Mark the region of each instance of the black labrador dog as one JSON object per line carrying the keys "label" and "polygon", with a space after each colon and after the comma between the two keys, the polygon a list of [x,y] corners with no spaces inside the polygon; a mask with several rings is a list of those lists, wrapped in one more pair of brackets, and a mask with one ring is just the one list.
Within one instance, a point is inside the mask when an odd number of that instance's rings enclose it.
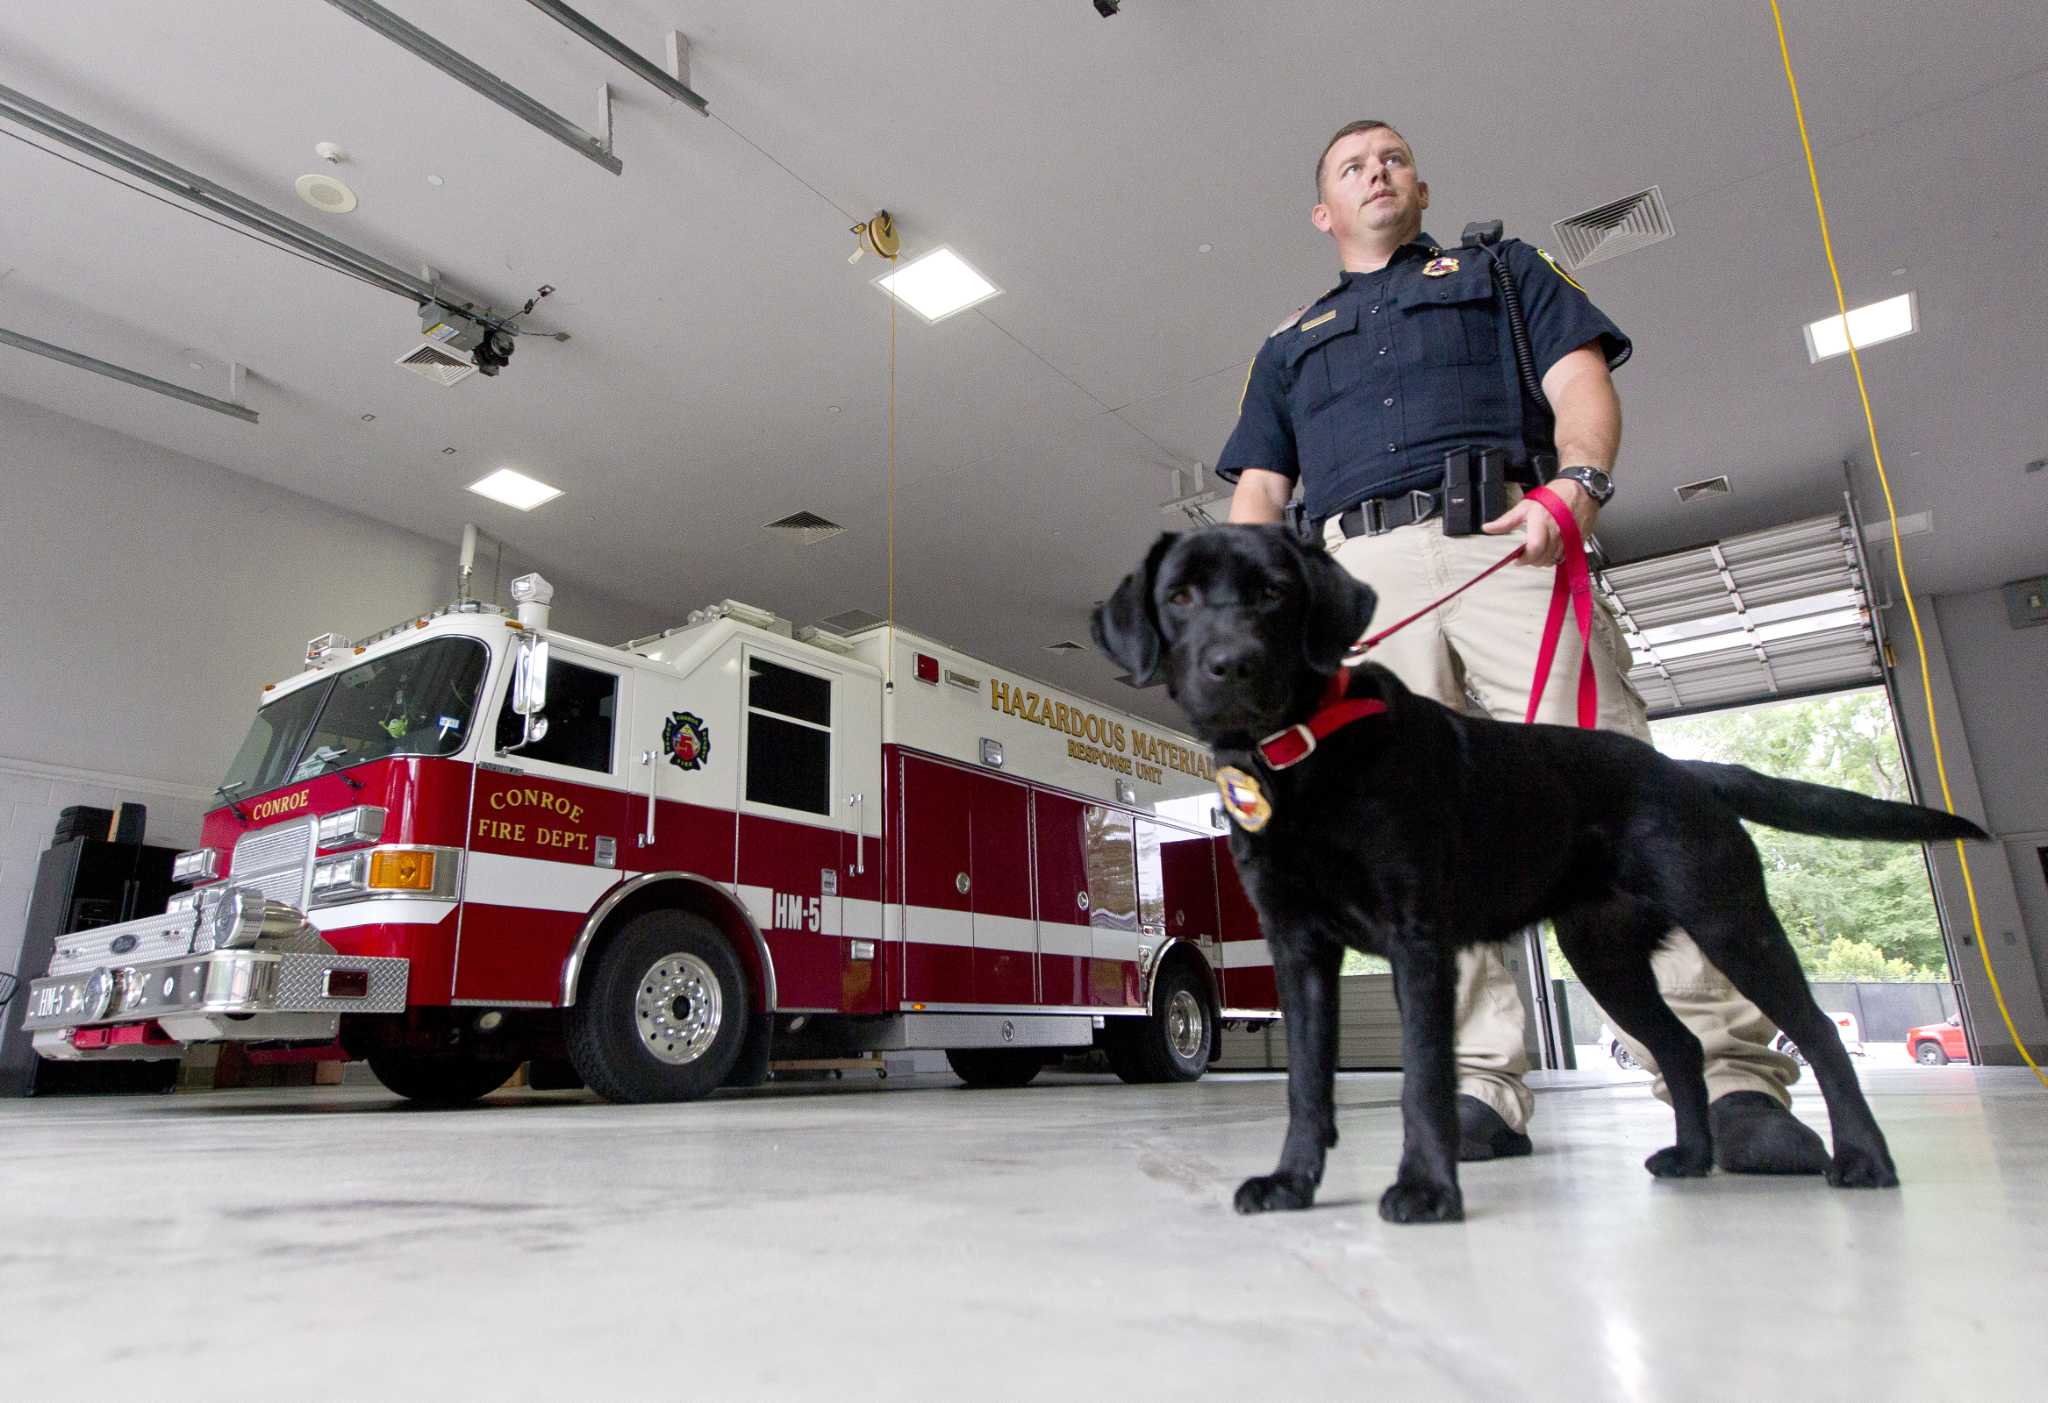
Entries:
{"label": "black labrador dog", "polygon": [[1837,838],[1916,840],[1985,837],[1972,822],[1938,811],[1765,776],[1739,766],[1674,760],[1625,735],[1466,716],[1411,693],[1387,670],[1370,664],[1350,669],[1344,694],[1385,708],[1325,735],[1299,764],[1274,769],[1259,742],[1315,714],[1375,609],[1373,591],[1279,526],[1228,526],[1162,537],[1091,620],[1095,644],[1142,683],[1161,677],[1233,784],[1231,850],[1271,950],[1287,1035],[1289,1125],[1276,1171],[1241,1184],[1234,1205],[1243,1213],[1310,1207],[1336,1136],[1333,1097],[1339,970],[1346,946],[1389,959],[1402,1020],[1404,1143],[1396,1180],[1380,1199],[1380,1216],[1397,1223],[1460,1220],[1453,1028],[1454,956],[1462,945],[1503,940],[1548,917],[1564,952],[1602,1009],[1653,1052],[1673,1100],[1678,1142],[1649,1156],[1645,1167],[1658,1178],[1705,1176],[1714,1161],[1701,1045],[1656,992],[1649,959],[1673,926],[1684,927],[1716,966],[1802,1049],[1822,1086],[1834,1135],[1829,1181],[1839,1187],[1893,1187],[1899,1177],[1833,1023],[1818,1007],[1765,893],[1760,861],[1739,820]]}

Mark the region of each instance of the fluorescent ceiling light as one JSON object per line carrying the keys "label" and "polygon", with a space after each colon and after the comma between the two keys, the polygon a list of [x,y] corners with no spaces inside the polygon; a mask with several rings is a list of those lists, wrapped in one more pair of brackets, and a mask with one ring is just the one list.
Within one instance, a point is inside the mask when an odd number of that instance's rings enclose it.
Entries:
{"label": "fluorescent ceiling light", "polygon": [[1001,294],[1001,290],[947,247],[942,247],[874,280],[876,285],[930,322],[935,322]]}
{"label": "fluorescent ceiling light", "polygon": [[1859,349],[1908,335],[1917,330],[1917,306],[1914,293],[1908,293],[1849,310],[1846,336],[1842,316],[1832,316],[1807,324],[1803,334],[1812,362],[1847,353],[1851,338]]}
{"label": "fluorescent ceiling light", "polygon": [[521,511],[529,511],[562,495],[561,490],[508,468],[501,468],[469,486],[468,490]]}

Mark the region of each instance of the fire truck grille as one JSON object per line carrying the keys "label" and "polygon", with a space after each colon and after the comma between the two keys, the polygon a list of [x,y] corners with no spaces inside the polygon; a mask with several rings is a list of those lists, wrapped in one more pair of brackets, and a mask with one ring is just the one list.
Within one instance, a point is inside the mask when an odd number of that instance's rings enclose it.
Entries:
{"label": "fire truck grille", "polygon": [[309,897],[310,872],[317,821],[311,819],[266,829],[243,836],[233,850],[230,877],[235,885],[255,887],[268,899],[282,902],[304,911]]}

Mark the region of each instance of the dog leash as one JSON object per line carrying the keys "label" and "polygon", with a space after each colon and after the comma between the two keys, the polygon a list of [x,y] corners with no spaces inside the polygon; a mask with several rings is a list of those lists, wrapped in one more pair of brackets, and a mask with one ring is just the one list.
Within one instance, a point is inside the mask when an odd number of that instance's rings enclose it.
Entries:
{"label": "dog leash", "polygon": [[[1597,716],[1597,678],[1583,656],[1591,648],[1592,592],[1582,534],[1568,506],[1546,487],[1528,488],[1524,498],[1541,503],[1559,526],[1563,550],[1555,570],[1552,596],[1536,664],[1525,722],[1533,722],[1541,702],[1560,640],[1566,607],[1570,605],[1583,646],[1579,667],[1577,706],[1578,726],[1593,730]],[[1345,667],[1358,667],[1381,641],[1442,606],[1521,557],[1526,547],[1518,546],[1500,560],[1455,589],[1390,626],[1360,640],[1345,654]],[[1290,728],[1261,743],[1262,747],[1300,730],[1313,728],[1321,710],[1303,727]],[[1324,708],[1331,704],[1326,694]]]}

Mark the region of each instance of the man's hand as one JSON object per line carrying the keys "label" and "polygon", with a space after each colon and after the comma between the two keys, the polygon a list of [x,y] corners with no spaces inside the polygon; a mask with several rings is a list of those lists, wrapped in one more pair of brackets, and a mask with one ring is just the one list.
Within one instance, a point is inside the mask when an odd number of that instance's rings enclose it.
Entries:
{"label": "man's hand", "polygon": [[[1484,524],[1482,529],[1489,535],[1507,535],[1519,529],[1523,532],[1524,551],[1517,564],[1525,566],[1554,567],[1562,553],[1561,531],[1550,513],[1540,502],[1525,498],[1502,515]],[[1564,502],[1578,523],[1582,537],[1590,537],[1600,508],[1578,483],[1569,479],[1561,479],[1548,484],[1548,490]]]}

